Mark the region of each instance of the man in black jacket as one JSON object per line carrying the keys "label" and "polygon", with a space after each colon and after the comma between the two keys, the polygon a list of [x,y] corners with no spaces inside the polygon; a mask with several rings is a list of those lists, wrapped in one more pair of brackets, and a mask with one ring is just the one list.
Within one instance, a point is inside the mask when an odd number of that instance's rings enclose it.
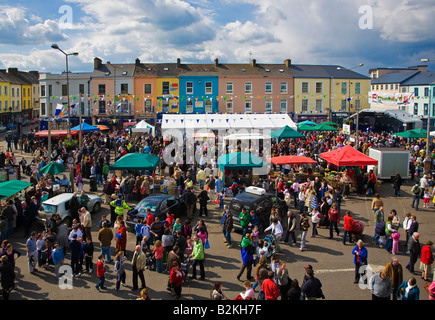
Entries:
{"label": "man in black jacket", "polygon": [[208,214],[207,203],[210,199],[206,190],[204,190],[204,186],[201,186],[200,188],[201,190],[198,196],[199,202],[199,207],[200,205],[199,212],[199,216],[202,216],[203,212],[206,217]]}
{"label": "man in black jacket", "polygon": [[319,298],[325,299],[323,298],[325,298],[322,291],[322,285],[320,281],[320,280],[315,277],[314,276],[314,272],[311,268],[306,268],[306,280],[303,284],[301,288],[301,293],[305,296],[307,300],[315,300]]}
{"label": "man in black jacket", "polygon": [[182,199],[186,205],[187,217],[187,218],[191,220],[193,217],[194,208],[197,198],[195,194],[192,191],[190,187],[189,186],[186,190],[186,192],[182,195]]}
{"label": "man in black jacket", "polygon": [[409,254],[409,261],[406,267],[410,272],[414,274],[414,266],[418,259],[421,249],[419,241],[419,234],[418,232],[414,232],[408,241],[407,247]]}
{"label": "man in black jacket", "polygon": [[77,234],[73,234],[73,238],[70,242],[69,246],[71,255],[71,266],[73,273],[74,277],[78,277],[81,275],[80,270],[80,258],[81,244],[78,240],[77,238]]}

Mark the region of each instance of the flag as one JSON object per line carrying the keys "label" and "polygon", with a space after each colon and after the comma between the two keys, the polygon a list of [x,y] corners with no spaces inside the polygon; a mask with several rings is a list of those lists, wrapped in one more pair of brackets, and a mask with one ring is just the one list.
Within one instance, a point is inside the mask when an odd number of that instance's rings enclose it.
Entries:
{"label": "flag", "polygon": [[72,104],[71,107],[71,109],[74,109],[76,105],[77,104]]}
{"label": "flag", "polygon": [[55,113],[55,117],[58,117],[59,118],[63,116],[63,111],[64,107],[63,104],[59,104],[59,102],[56,107]]}
{"label": "flag", "polygon": [[121,103],[120,102],[117,106],[117,110],[121,107]]}

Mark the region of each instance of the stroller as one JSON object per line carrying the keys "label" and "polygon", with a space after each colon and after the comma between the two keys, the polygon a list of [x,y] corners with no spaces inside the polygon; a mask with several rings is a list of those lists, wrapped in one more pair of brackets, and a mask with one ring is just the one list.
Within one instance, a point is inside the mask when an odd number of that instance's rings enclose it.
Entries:
{"label": "stroller", "polygon": [[192,261],[188,258],[182,263],[181,268],[182,273],[183,271],[184,277],[184,282],[187,282],[187,276],[189,271],[190,265],[191,267]]}
{"label": "stroller", "polygon": [[146,264],[146,268],[151,271],[155,271],[156,269],[156,260],[154,254],[150,253],[148,255],[147,253]]}
{"label": "stroller", "polygon": [[353,236],[355,240],[362,240],[363,238],[364,224],[360,221],[355,221],[355,222],[352,226],[352,236]]}
{"label": "stroller", "polygon": [[268,235],[262,240],[264,241],[264,245],[268,247],[268,251],[267,256],[268,257],[272,256],[276,251],[276,244],[275,237],[272,235]]}

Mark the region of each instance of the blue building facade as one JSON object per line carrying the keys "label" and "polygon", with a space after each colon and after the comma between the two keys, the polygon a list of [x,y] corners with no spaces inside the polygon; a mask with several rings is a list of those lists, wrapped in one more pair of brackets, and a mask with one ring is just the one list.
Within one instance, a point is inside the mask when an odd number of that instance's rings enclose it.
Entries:
{"label": "blue building facade", "polygon": [[179,76],[179,113],[185,114],[196,113],[214,113],[219,112],[218,98],[219,86],[219,76]]}

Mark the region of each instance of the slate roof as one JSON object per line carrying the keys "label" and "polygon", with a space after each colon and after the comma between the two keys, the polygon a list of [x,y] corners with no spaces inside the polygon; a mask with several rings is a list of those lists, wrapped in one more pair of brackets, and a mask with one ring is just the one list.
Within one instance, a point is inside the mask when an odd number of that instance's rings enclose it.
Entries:
{"label": "slate roof", "polygon": [[351,79],[361,79],[367,80],[371,78],[356,72],[352,70],[347,69],[338,65],[313,65],[294,64],[290,67],[294,78],[318,78]]}
{"label": "slate roof", "polygon": [[401,85],[405,86],[411,86],[426,85],[435,84],[435,71],[427,71],[425,72],[420,72],[415,75],[407,80]]}
{"label": "slate roof", "polygon": [[371,84],[401,84],[405,81],[411,78],[420,72],[418,71],[413,71],[411,72],[401,72],[389,73],[371,81]]}

